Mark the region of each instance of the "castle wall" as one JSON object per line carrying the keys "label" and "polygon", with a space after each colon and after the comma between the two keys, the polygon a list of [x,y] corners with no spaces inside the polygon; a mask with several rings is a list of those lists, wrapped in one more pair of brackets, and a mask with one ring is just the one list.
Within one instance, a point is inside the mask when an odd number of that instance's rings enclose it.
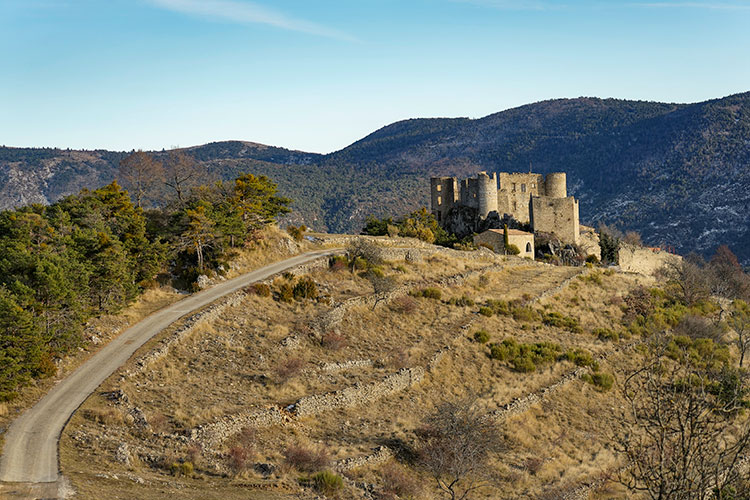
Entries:
{"label": "castle wall", "polygon": [[460,194],[460,203],[465,206],[478,209],[478,180],[475,178],[468,178],[461,181]]}
{"label": "castle wall", "polygon": [[556,198],[567,198],[566,177],[566,173],[560,172],[556,173],[550,173],[546,176],[545,183],[545,196]]}
{"label": "castle wall", "polygon": [[[519,256],[534,259],[534,234],[522,231],[510,229],[508,237],[509,243],[519,248],[520,252]],[[495,229],[490,229],[474,236],[473,240],[476,245],[482,244],[491,247],[495,253],[504,253],[504,234],[503,230]]]}
{"label": "castle wall", "polygon": [[448,212],[458,201],[457,179],[454,177],[436,177],[431,179],[431,212],[437,218],[438,223],[442,223],[446,218]]}
{"label": "castle wall", "polygon": [[531,201],[532,208],[531,217],[531,222],[535,232],[543,232],[552,233],[558,236],[563,242],[577,244],[579,243],[579,206],[578,202],[574,197],[560,198],[544,197],[533,197]]}
{"label": "castle wall", "polygon": [[510,173],[504,173],[500,172],[499,177],[500,187],[498,193],[498,212],[500,215],[505,214],[510,214],[517,220],[524,223],[530,222],[530,202],[531,196],[545,196],[545,188],[544,177],[540,174]]}
{"label": "castle wall", "polygon": [[491,212],[497,212],[498,208],[498,192],[497,173],[490,176],[484,172],[479,172],[477,179],[477,186],[478,214],[481,219],[486,219]]}

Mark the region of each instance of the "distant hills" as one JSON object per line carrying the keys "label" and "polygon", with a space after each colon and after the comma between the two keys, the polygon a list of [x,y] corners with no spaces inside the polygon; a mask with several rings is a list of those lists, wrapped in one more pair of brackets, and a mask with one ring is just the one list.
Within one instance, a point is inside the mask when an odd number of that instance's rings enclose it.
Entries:
{"label": "distant hills", "polygon": [[[640,231],[647,243],[672,245],[680,251],[709,251],[720,244],[728,244],[746,264],[750,263],[750,92],[694,104],[676,104],[589,98],[550,100],[496,113],[480,119],[411,119],[387,125],[340,151],[322,155],[239,141],[213,143],[185,149],[217,177],[228,178],[241,171],[265,174],[277,181],[282,193],[297,200],[291,221],[330,231],[357,231],[366,215],[400,214],[428,203],[429,175],[468,175],[478,171],[567,171],[569,192],[581,200],[581,222],[592,226],[601,221]],[[8,148],[0,148],[0,209],[33,202],[47,203],[85,187],[95,187],[112,180],[123,152]]]}

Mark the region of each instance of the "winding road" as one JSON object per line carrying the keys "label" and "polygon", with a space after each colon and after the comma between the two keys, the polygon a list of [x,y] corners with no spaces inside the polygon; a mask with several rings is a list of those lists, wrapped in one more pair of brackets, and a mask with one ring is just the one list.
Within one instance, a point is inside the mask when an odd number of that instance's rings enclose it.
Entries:
{"label": "winding road", "polygon": [[0,462],[0,481],[12,483],[53,483],[59,480],[58,443],[62,430],[74,412],[101,383],[128,360],[138,348],[161,331],[182,317],[190,314],[224,296],[255,282],[263,280],[293,267],[336,253],[337,249],[327,249],[302,254],[261,268],[189,296],[152,314],[126,330],[104,347],[90,359],[56,385],[35,405],[14,421],[8,430]]}

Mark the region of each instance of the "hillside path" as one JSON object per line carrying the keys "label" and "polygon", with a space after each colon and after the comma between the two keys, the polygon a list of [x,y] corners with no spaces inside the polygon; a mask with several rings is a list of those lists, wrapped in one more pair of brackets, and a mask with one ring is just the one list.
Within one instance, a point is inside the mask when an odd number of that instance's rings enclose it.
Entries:
{"label": "hillside path", "polygon": [[226,295],[236,291],[252,283],[266,279],[273,275],[316,259],[336,253],[337,249],[326,249],[302,254],[261,268],[189,296],[152,314],[123,332],[72,373],[58,383],[38,402],[13,422],[6,435],[3,453],[0,459],[0,481],[18,483],[51,483],[59,480],[58,441],[64,427],[74,412],[101,383],[128,360],[138,348],[161,331],[182,317],[188,315]]}

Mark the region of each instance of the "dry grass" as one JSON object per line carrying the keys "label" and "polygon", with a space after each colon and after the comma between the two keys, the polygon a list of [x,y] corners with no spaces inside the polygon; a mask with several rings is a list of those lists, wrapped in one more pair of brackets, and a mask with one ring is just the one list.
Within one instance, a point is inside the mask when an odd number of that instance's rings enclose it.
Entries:
{"label": "dry grass", "polygon": [[[260,481],[247,463],[288,464],[290,469],[303,470],[290,451],[327,449],[330,461],[370,453],[372,448],[385,444],[408,453],[414,444],[414,430],[437,403],[470,393],[479,395],[479,405],[489,413],[512,400],[548,386],[576,367],[564,360],[528,374],[518,373],[488,356],[488,346],[472,341],[473,333],[480,328],[488,332],[492,343],[512,336],[520,342],[550,341],[604,355],[612,351],[613,343],[600,341],[590,332],[596,328],[617,329],[622,313],[613,298],[634,285],[634,278],[619,275],[574,281],[572,286],[532,307],[578,318],[583,328],[580,334],[534,322],[524,323],[507,316],[484,317],[475,313],[485,300],[527,300],[575,275],[579,270],[528,263],[475,278],[460,286],[441,288],[444,300],[410,297],[406,308],[401,299],[376,306],[353,307],[332,330],[318,333],[312,325],[331,311],[333,306],[313,301],[282,303],[252,293],[213,323],[201,325],[152,368],[121,383],[111,378],[107,388],[121,387],[147,415],[163,414],[169,432],[183,433],[221,418],[270,405],[288,405],[303,396],[376,382],[406,366],[427,366],[438,349],[450,348],[418,386],[366,405],[334,410],[318,418],[298,419],[292,424],[258,429],[253,438],[252,455],[236,449],[236,439],[229,439],[219,451],[234,461],[235,479],[219,479],[196,467],[196,479],[168,477],[165,471],[138,464],[128,469],[152,484],[179,484],[192,496],[216,487],[230,499],[240,490],[237,481]],[[541,498],[551,488],[566,489],[612,469],[618,463],[606,444],[608,409],[619,405],[615,392],[601,393],[577,379],[504,424],[510,447],[496,464],[499,482],[483,493],[489,498]],[[113,422],[104,437],[99,423],[76,415],[64,433],[61,453],[63,469],[84,494],[106,491],[113,483],[91,476],[99,470],[126,472],[128,467],[112,462],[115,444],[123,441],[152,453],[201,463],[183,446],[171,440],[144,435],[127,422]],[[393,262],[383,268],[401,283],[414,283],[414,288],[426,288],[441,278],[489,264],[440,256],[417,264]],[[368,280],[344,270],[315,272],[312,276],[322,293],[330,295],[333,304],[374,292]],[[348,475],[377,485],[384,494],[406,486],[411,478],[425,487],[424,498],[434,495],[432,481],[412,470],[407,462],[393,466],[403,473],[403,485],[387,485],[378,466],[356,469]],[[280,471],[272,477],[283,497],[298,498],[305,494],[296,482],[296,473]],[[370,358],[374,364],[345,370],[322,372],[320,365]],[[608,360],[603,369],[616,373],[629,363],[625,356]],[[465,295],[477,302],[474,306],[448,304],[446,299]],[[330,345],[321,339],[328,333],[346,341]],[[84,408],[106,406],[96,396],[85,403]],[[297,364],[289,377],[280,373],[287,364]],[[343,496],[357,498],[358,492],[349,486]],[[74,436],[99,436],[91,441],[70,439]],[[471,328],[460,329],[471,321]]]}

